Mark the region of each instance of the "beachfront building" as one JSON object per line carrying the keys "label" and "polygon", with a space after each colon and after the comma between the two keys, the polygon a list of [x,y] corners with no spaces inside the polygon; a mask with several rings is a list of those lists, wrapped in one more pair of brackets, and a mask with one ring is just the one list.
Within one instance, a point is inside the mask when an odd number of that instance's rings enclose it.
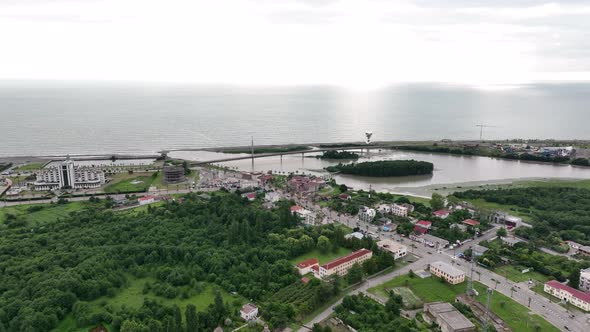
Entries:
{"label": "beachfront building", "polygon": [[440,261],[436,261],[438,262],[431,263],[429,269],[432,274],[447,281],[448,283],[453,284],[457,284],[462,283],[465,279],[465,273],[461,270],[452,266],[446,262]]}
{"label": "beachfront building", "polygon": [[407,217],[407,216],[409,212],[407,207],[402,205],[394,204],[392,206],[392,214],[397,215],[395,216]]}
{"label": "beachfront building", "polygon": [[551,280],[544,284],[544,291],[547,293],[573,305],[581,309],[586,311],[590,311],[590,293],[581,291],[573,288],[569,286],[562,284],[555,280]]}
{"label": "beachfront building", "polygon": [[319,277],[324,278],[328,277],[334,274],[338,274],[340,276],[346,275],[352,266],[356,264],[361,264],[372,257],[372,251],[367,249],[361,249],[348,255],[339,258],[319,267]]}
{"label": "beachfront building", "polygon": [[394,259],[398,259],[403,257],[406,256],[407,252],[407,247],[398,242],[391,239],[385,239],[377,242],[377,246],[383,250],[390,252],[394,257]]}
{"label": "beachfront building", "polygon": [[66,189],[90,189],[99,188],[105,181],[104,171],[89,167],[80,167],[74,164],[74,161],[69,158],[56,166],[52,166],[42,169],[36,174],[37,178],[34,184],[35,190],[41,191],[65,188]]}

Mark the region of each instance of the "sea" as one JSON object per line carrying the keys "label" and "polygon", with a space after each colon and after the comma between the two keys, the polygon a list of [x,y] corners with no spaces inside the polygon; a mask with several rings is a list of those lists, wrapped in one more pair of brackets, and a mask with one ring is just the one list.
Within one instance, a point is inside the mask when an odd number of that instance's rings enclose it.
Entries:
{"label": "sea", "polygon": [[166,150],[250,145],[252,139],[255,145],[363,141],[367,131],[373,132],[373,141],[458,139],[464,140],[479,139],[482,124],[484,139],[590,139],[590,83],[550,83],[513,86],[489,87],[440,84],[405,84],[370,90],[359,90],[328,86],[284,86],[278,87],[117,82],[31,81],[0,81],[0,156],[28,156],[102,154],[146,154]]}

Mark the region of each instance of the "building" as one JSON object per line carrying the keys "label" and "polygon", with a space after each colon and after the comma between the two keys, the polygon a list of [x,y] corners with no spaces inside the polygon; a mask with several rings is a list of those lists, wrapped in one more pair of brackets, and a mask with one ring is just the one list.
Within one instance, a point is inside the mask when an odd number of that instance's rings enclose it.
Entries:
{"label": "building", "polygon": [[465,279],[465,273],[457,268],[456,268],[445,262],[439,261],[430,264],[429,270],[432,274],[440,278],[444,279],[451,284],[457,284],[462,283]]}
{"label": "building", "polygon": [[581,269],[580,274],[579,289],[585,292],[590,292],[590,268],[586,268],[588,269]]}
{"label": "building", "polygon": [[319,276],[322,278],[328,277],[334,274],[337,274],[341,276],[346,275],[348,271],[353,265],[357,264],[361,264],[372,257],[372,251],[367,249],[361,249],[348,255],[339,258],[319,267]]}
{"label": "building", "polygon": [[476,227],[480,225],[480,222],[476,220],[472,219],[467,219],[461,222],[466,225],[468,226],[475,227]]}
{"label": "building", "polygon": [[407,216],[409,212],[407,207],[403,205],[393,204],[391,208],[392,214],[397,215],[395,216],[407,217]]}
{"label": "building", "polygon": [[440,249],[448,246],[450,243],[448,240],[444,239],[428,234],[423,234],[425,235],[419,236],[417,241],[422,243],[428,246],[433,248]]}
{"label": "building", "polygon": [[292,178],[287,182],[287,188],[295,192],[301,193],[314,192],[318,191],[321,187],[325,185],[325,181],[319,178],[312,179],[306,176],[296,176]]}
{"label": "building", "polygon": [[573,241],[566,241],[566,242],[570,248],[574,249],[575,253],[575,254],[590,255],[590,246],[585,246],[581,244],[577,243]]}
{"label": "building", "polygon": [[364,238],[364,234],[363,234],[359,232],[354,232],[349,234],[348,234],[344,236],[345,239],[349,239],[354,238],[361,240]]}
{"label": "building", "polygon": [[257,318],[258,313],[258,309],[254,304],[248,303],[241,308],[240,313],[241,318],[247,321],[254,320]]}
{"label": "building", "polygon": [[42,169],[36,174],[37,178],[34,184],[34,188],[41,191],[59,189],[91,189],[98,188],[105,183],[105,178],[103,170],[85,166],[81,167],[75,165],[73,160],[68,158],[56,166],[52,166]]}
{"label": "building", "polygon": [[544,284],[544,291],[552,295],[581,309],[586,311],[590,311],[590,293],[581,291],[573,288],[569,286],[562,284],[555,280],[551,280]]}
{"label": "building", "polygon": [[382,231],[387,232],[392,232],[396,230],[398,226],[397,224],[391,223],[387,223],[383,225],[382,230]]}
{"label": "building", "polygon": [[242,198],[243,197],[247,199],[249,200],[247,201],[253,201],[257,198],[257,194],[253,192],[248,193],[242,194]]}
{"label": "building", "polygon": [[315,225],[316,223],[316,214],[311,211],[307,210],[300,206],[296,205],[290,208],[291,213],[294,215],[298,216],[298,217],[304,224],[311,225]]}
{"label": "building", "polygon": [[418,234],[425,234],[431,229],[432,223],[433,222],[427,221],[422,220],[415,223],[413,231]]}
{"label": "building", "polygon": [[498,224],[503,224],[507,226],[507,228],[511,229],[512,228],[516,228],[522,226],[522,220],[521,218],[510,215],[504,212],[497,212],[491,215],[491,221]]}
{"label": "building", "polygon": [[518,243],[523,242],[525,242],[524,241],[515,237],[500,237],[501,242],[506,245],[512,247]]}
{"label": "building", "polygon": [[169,165],[163,167],[163,175],[164,183],[169,184],[173,184],[180,183],[186,181],[185,172],[184,168],[180,166],[175,166]]}
{"label": "building", "polygon": [[443,210],[438,210],[433,212],[432,214],[436,217],[438,217],[442,219],[445,219],[450,215],[450,211],[445,209],[441,209]]}
{"label": "building", "polygon": [[272,174],[263,174],[258,177],[259,186],[264,187],[271,184],[274,177]]}
{"label": "building", "polygon": [[391,239],[383,239],[385,240],[378,241],[377,244],[378,247],[391,253],[394,257],[394,259],[398,259],[403,257],[406,256],[407,252],[407,247],[398,242]]}
{"label": "building", "polygon": [[342,200],[351,200],[351,196],[347,194],[342,193],[342,194],[339,195],[339,198]]}
{"label": "building", "polygon": [[376,211],[373,209],[366,207],[361,207],[358,214],[358,218],[360,221],[369,223],[372,222],[376,215]]}
{"label": "building", "polygon": [[469,332],[476,331],[476,326],[451,304],[446,302],[434,302],[424,304],[423,311],[423,319],[429,324],[436,323],[442,332]]}
{"label": "building", "polygon": [[304,275],[309,273],[312,272],[312,267],[315,266],[319,266],[319,260],[315,258],[311,258],[298,263],[296,266],[300,275]]}
{"label": "building", "polygon": [[377,211],[381,213],[382,214],[388,214],[392,213],[392,206],[388,204],[379,204],[381,205],[377,206]]}
{"label": "building", "polygon": [[489,249],[480,245],[476,244],[471,248],[472,250],[472,257],[479,257],[483,255],[483,254]]}
{"label": "building", "polygon": [[156,201],[156,197],[154,196],[146,196],[138,198],[138,201],[139,205],[144,205],[153,203]]}
{"label": "building", "polygon": [[408,213],[410,213],[414,212],[415,208],[414,205],[413,205],[409,203],[404,203],[400,205],[406,208]]}
{"label": "building", "polygon": [[281,198],[280,194],[276,192],[272,191],[274,192],[266,192],[265,195],[265,200],[272,203],[278,202]]}

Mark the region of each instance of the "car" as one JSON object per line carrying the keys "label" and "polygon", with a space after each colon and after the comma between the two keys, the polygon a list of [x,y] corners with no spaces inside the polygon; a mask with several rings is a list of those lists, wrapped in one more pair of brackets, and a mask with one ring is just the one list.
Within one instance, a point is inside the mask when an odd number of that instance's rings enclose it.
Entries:
{"label": "car", "polygon": [[426,253],[431,254],[433,253],[429,251]]}
{"label": "car", "polygon": [[568,326],[564,326],[565,329],[569,331],[571,331],[571,330]]}

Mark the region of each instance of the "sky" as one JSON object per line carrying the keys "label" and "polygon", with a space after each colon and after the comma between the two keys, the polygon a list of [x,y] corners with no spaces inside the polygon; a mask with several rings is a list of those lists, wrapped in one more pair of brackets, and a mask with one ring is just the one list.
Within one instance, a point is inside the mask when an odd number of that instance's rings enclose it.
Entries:
{"label": "sky", "polygon": [[506,85],[545,81],[590,81],[590,1],[464,0],[211,0],[0,0],[0,79],[115,80],[245,84],[329,84],[363,87],[378,86],[403,82],[438,82],[483,85]]}

